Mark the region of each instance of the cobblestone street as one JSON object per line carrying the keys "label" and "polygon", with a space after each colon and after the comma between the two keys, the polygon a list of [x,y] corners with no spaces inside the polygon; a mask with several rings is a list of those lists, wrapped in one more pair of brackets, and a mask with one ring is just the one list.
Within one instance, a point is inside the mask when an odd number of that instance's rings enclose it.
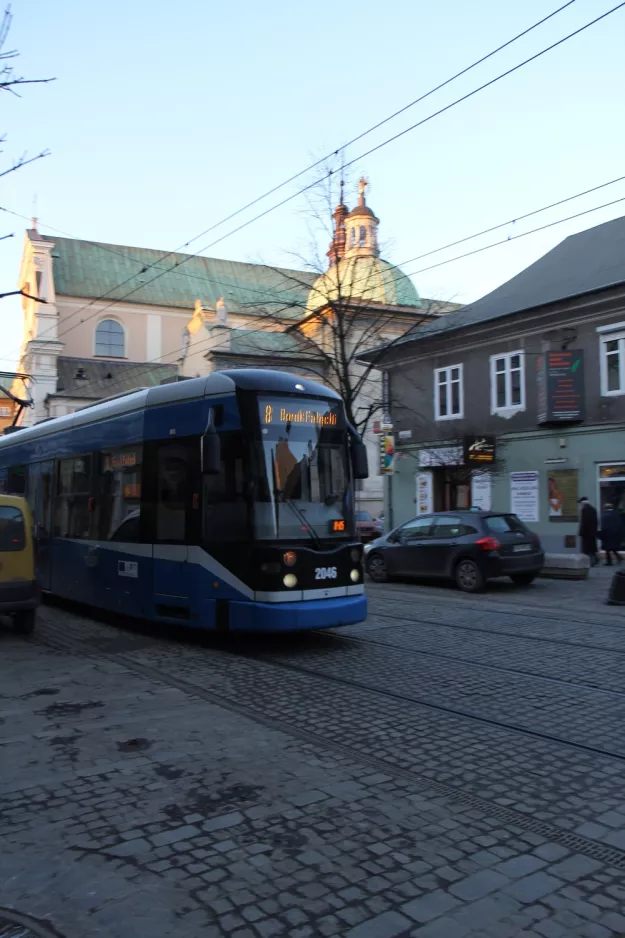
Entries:
{"label": "cobblestone street", "polygon": [[539,580],[527,589],[496,581],[481,595],[464,595],[449,587],[406,584],[369,587],[369,621],[331,633],[242,641],[157,633],[157,629],[98,621],[56,605],[41,607],[39,630],[31,641],[0,631],[0,937],[4,908],[32,918],[32,932],[72,938],[250,938],[340,936],[347,938],[506,938],[512,936],[603,938],[625,935],[625,609],[605,605],[612,571],[601,567],[582,582]]}

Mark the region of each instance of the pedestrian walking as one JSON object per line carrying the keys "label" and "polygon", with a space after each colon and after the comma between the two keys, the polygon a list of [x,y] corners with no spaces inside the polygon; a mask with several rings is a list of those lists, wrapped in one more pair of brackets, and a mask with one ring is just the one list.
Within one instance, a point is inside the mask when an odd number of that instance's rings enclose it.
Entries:
{"label": "pedestrian walking", "polygon": [[582,552],[589,557],[591,565],[594,566],[598,564],[597,547],[598,519],[597,511],[585,496],[578,500],[581,507],[580,517],[579,532]]}
{"label": "pedestrian walking", "polygon": [[614,555],[617,563],[621,563],[622,558],[619,553],[624,534],[622,518],[611,503],[606,503],[601,518],[601,530],[599,534],[606,557],[606,565],[612,565],[612,555]]}

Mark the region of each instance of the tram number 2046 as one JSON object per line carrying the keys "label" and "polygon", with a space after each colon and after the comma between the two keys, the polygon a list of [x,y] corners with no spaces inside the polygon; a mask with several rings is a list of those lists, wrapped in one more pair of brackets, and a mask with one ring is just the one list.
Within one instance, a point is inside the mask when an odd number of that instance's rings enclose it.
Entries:
{"label": "tram number 2046", "polygon": [[315,568],[315,580],[337,579],[337,568],[333,566],[334,567],[321,567]]}

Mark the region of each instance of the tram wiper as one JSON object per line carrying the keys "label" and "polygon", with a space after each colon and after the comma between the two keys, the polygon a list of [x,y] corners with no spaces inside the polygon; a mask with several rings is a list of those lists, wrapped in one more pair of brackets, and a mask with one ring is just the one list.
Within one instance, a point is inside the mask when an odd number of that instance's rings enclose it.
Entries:
{"label": "tram wiper", "polygon": [[274,497],[277,496],[280,501],[288,505],[302,524],[309,535],[315,546],[319,551],[321,548],[321,543],[314,529],[306,517],[304,513],[295,502],[288,498],[282,490],[276,489],[274,492]]}

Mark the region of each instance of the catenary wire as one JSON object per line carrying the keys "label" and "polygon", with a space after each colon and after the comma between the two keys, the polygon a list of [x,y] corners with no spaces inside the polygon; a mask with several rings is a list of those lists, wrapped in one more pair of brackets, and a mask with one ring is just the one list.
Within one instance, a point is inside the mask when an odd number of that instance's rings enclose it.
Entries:
{"label": "catenary wire", "polygon": [[[473,96],[528,64],[604,19],[625,5],[625,0],[619,4],[492,79],[486,82],[442,108],[349,161],[343,164],[343,170],[367,156],[377,151]],[[321,180],[316,180],[300,189],[202,247],[196,253],[185,256],[170,268],[161,272],[146,283],[141,284],[121,297],[116,298],[103,310],[98,310],[81,322],[87,321],[117,303],[121,302],[167,273],[171,272],[193,258],[269,214],[318,185]],[[110,293],[134,279],[136,274],[113,287],[99,298],[95,298],[71,314],[71,318],[98,301],[107,297]],[[158,263],[176,252],[172,251],[159,259]],[[569,5],[567,4],[553,12],[553,16]],[[334,174],[331,169],[324,178],[329,178]],[[198,240],[200,234],[191,240]],[[188,241],[182,246],[186,246],[192,242]],[[210,231],[220,223],[205,231]],[[545,21],[540,20],[535,26]],[[145,265],[146,269],[153,265]]]}
{"label": "catenary wire", "polygon": [[[406,276],[413,276],[417,273],[458,260],[507,243],[518,239],[556,226],[610,206],[625,201],[625,196],[594,207],[505,239],[480,247],[474,251],[463,254],[419,271],[412,271]],[[131,377],[137,377],[150,371],[150,366],[156,364],[175,364],[175,359],[171,362],[163,362],[163,359],[184,351],[185,346],[182,346],[146,362],[138,363],[136,369],[126,372],[123,377],[125,382]],[[527,217],[555,206],[571,200],[577,196],[571,196],[541,210],[536,210],[521,217]],[[223,341],[211,347],[209,351],[218,351],[230,343],[228,338]],[[210,339],[196,347],[195,352],[209,350]],[[604,187],[611,183],[607,183],[579,193],[577,197]],[[107,387],[102,378],[96,382],[90,381],[90,387],[98,386]],[[292,308],[292,303],[282,308],[274,311],[273,316],[277,316],[288,308]],[[252,331],[259,332],[271,333],[272,329],[262,326]],[[114,360],[109,363],[114,367],[116,363]],[[112,390],[114,386],[109,386],[107,390]],[[617,183],[621,178],[611,181]],[[400,339],[406,339],[406,333]],[[420,323],[411,328],[417,328]],[[488,230],[494,230],[500,226]],[[276,325],[272,321],[271,326]]]}

